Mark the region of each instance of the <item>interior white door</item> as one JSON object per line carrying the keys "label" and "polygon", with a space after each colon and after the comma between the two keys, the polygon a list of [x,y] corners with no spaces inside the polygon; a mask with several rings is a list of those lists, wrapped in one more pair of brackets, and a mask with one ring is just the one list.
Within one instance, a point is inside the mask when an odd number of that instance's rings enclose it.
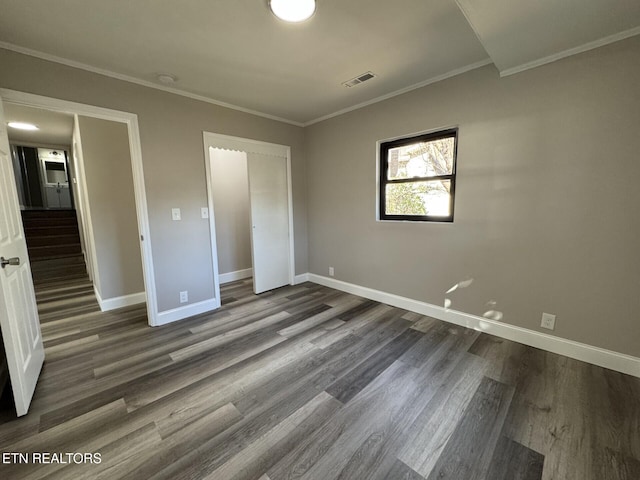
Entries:
{"label": "interior white door", "polygon": [[27,413],[44,360],[44,350],[27,250],[20,213],[13,170],[9,153],[9,146],[2,105],[0,97],[0,255],[5,260],[0,271],[0,324],[17,414],[21,416]]}
{"label": "interior white door", "polygon": [[251,239],[254,281],[254,290],[256,294],[289,284],[289,251],[289,218],[287,172],[287,161],[284,157],[251,153],[247,153],[248,165],[250,200],[251,226]]}

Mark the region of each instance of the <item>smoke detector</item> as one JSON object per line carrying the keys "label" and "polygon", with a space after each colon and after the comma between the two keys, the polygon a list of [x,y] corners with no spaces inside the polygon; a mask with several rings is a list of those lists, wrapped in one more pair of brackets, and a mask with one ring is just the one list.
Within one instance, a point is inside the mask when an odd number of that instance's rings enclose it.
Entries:
{"label": "smoke detector", "polygon": [[172,85],[177,81],[177,77],[171,74],[165,73],[161,73],[156,75],[156,77],[159,82],[166,85]]}
{"label": "smoke detector", "polygon": [[345,87],[352,87],[372,79],[376,77],[376,75],[369,71],[342,83]]}

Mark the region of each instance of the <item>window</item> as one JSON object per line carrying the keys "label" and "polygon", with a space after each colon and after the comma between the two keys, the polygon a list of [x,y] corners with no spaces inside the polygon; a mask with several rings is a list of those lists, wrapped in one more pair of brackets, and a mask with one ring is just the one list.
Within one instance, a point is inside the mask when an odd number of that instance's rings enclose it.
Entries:
{"label": "window", "polygon": [[457,135],[458,129],[447,130],[380,143],[379,219],[386,220],[453,222],[455,186]]}

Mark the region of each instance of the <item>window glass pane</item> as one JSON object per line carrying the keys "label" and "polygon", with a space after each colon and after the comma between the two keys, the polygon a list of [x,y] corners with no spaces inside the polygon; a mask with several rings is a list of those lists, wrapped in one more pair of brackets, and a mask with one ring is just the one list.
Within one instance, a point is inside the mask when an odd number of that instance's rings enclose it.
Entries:
{"label": "window glass pane", "polygon": [[389,184],[386,185],[385,199],[386,200],[385,211],[386,215],[423,215],[448,217],[450,214],[450,196],[451,180],[443,180],[441,181],[425,181],[401,183]]}
{"label": "window glass pane", "polygon": [[388,179],[400,179],[444,175],[453,174],[454,144],[455,138],[449,137],[425,142],[421,142],[394,148],[388,150]]}

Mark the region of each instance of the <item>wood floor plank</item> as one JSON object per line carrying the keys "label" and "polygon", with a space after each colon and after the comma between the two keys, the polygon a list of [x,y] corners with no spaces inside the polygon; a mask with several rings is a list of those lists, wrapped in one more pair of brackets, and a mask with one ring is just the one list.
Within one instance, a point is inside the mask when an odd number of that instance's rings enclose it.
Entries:
{"label": "wood floor plank", "polygon": [[452,356],[442,351],[439,356],[431,357],[432,368],[437,372],[442,372],[443,368],[435,365],[442,365],[446,368],[444,376],[445,382],[436,386],[427,397],[420,413],[412,424],[407,430],[397,457],[412,469],[424,476],[428,476],[433,469],[443,450],[461,419],[464,411],[475,393],[480,383],[485,366],[483,362],[477,360],[470,355],[460,356]]}
{"label": "wood floor plank", "polygon": [[223,312],[225,316],[208,315],[205,321],[201,322],[188,330],[195,334],[205,332],[209,332],[213,334],[220,334],[238,327],[245,326],[270,314],[282,312],[282,307],[266,300],[262,300],[259,302],[255,302],[245,305],[245,308],[236,310]]}
{"label": "wood floor plank", "polygon": [[414,330],[410,330],[403,333],[390,342],[383,348],[370,357],[355,368],[328,387],[326,391],[342,403],[346,403],[350,400],[386,369],[420,338],[423,337],[421,333]]}
{"label": "wood floor plank", "polygon": [[[377,304],[379,305],[368,308],[361,316],[349,318],[343,326],[337,328],[314,340],[313,343],[320,348],[325,348],[344,337],[354,333],[360,328],[371,322],[374,322],[382,317],[393,308],[386,305]],[[339,319],[344,320],[343,315],[339,315]]]}
{"label": "wood floor plank", "polygon": [[[40,418],[36,413],[25,417],[18,418],[14,418],[15,414],[11,405],[7,410],[3,412],[2,421],[0,425],[0,451],[14,451],[15,445],[27,438],[37,435],[39,431]],[[8,417],[10,420],[6,421]]]}
{"label": "wood floor plank", "polygon": [[[50,452],[53,444],[56,448],[55,452],[73,452],[80,451],[89,443],[91,438],[101,429],[107,429],[111,422],[121,417],[127,411],[123,400],[119,399],[56,427],[40,432],[13,444],[11,449],[18,452],[27,453],[31,455],[35,452]],[[49,473],[53,470],[46,465],[31,462],[27,464],[19,465],[2,466],[3,470],[9,477],[13,476],[17,478],[29,476],[40,476],[35,472]]]}
{"label": "wood floor plank", "polygon": [[348,367],[344,361],[336,360],[346,358],[360,340],[356,337],[350,336],[334,344],[326,350],[318,350],[294,363],[288,364],[278,370],[270,379],[244,391],[234,402],[239,411],[246,414],[258,411],[275,403],[286,401],[293,393],[299,389],[305,388],[311,391],[321,391],[326,384],[333,378]]}
{"label": "wood floor plank", "polygon": [[628,480],[640,478],[640,460],[636,457],[629,456],[609,448],[605,448],[598,451],[597,460],[594,467],[593,477],[610,480]]}
{"label": "wood floor plank", "polygon": [[170,353],[171,358],[175,361],[180,361],[189,358],[206,351],[220,346],[247,335],[268,326],[279,323],[283,320],[291,316],[288,312],[283,311],[278,313],[268,316],[249,325],[235,329],[231,331],[193,344]]}
{"label": "wood floor plank", "polygon": [[496,446],[495,452],[488,471],[486,478],[496,480],[541,480],[544,462],[544,456],[520,444],[502,436]]}
{"label": "wood floor plank", "polygon": [[[304,436],[309,430],[313,430],[341,407],[334,399],[324,392],[320,392],[316,397],[277,425],[264,435],[253,442],[244,449],[204,478],[208,480],[229,480],[252,479],[269,468],[273,464]],[[313,420],[308,428],[304,429],[300,427],[311,418]],[[275,453],[279,450],[280,454]]]}
{"label": "wood floor plank", "polygon": [[206,409],[195,408],[189,405],[177,410],[172,411],[167,417],[157,420],[156,423],[159,432],[163,440],[179,431],[184,429],[196,422],[205,423],[209,429],[209,435],[211,435],[212,424],[221,431],[225,429],[230,424],[242,418],[242,414],[238,410],[232,403],[228,403],[219,408],[203,415],[202,413]]}
{"label": "wood floor plank", "polygon": [[266,350],[257,356],[260,360],[242,361],[221,372],[216,372],[195,381],[189,376],[179,375],[175,382],[161,383],[155,380],[147,383],[140,382],[135,386],[135,390],[130,390],[125,396],[128,408],[131,411],[151,403],[180,390],[190,391],[204,389],[210,390],[215,388],[216,392],[213,401],[225,403],[234,391],[246,389],[250,385],[266,381],[282,366],[289,363],[298,361],[317,347],[305,342],[300,342],[295,345],[289,345],[285,348],[279,348],[280,343]]}
{"label": "wood floor plank", "polygon": [[312,414],[315,409],[314,405],[326,404],[335,406],[335,399],[326,394],[311,393],[305,400],[288,403],[279,403],[266,410],[237,422],[224,432],[212,438],[198,446],[178,460],[152,477],[165,479],[180,478],[201,478],[223,467],[227,462],[232,461],[232,468],[236,468],[238,460],[242,458],[239,454],[272,432],[276,433],[281,430],[282,423],[289,419],[288,425],[283,428],[287,429]]}
{"label": "wood floor plank", "polygon": [[393,465],[391,469],[385,474],[384,480],[424,480],[424,477],[419,474],[413,470],[405,464],[399,460],[396,460]]}
{"label": "wood floor plank", "polygon": [[418,382],[419,371],[397,360],[375,380],[354,397],[342,410],[345,417],[350,417],[350,428],[339,436],[335,443],[304,477],[310,479],[319,476],[332,479],[365,478],[373,479],[380,469],[387,470],[395,458],[398,438],[420,410],[419,399],[424,391],[424,386]]}
{"label": "wood floor plank", "polygon": [[53,480],[66,480],[71,478],[85,480],[106,480],[120,477],[138,463],[153,453],[162,440],[152,422],[108,444],[101,447],[100,463],[72,463],[66,466],[53,464],[40,469],[32,474],[24,477],[24,480],[38,480],[42,479]]}
{"label": "wood floor plank", "polygon": [[[416,320],[414,320],[414,325],[411,327],[414,329],[420,331],[424,333],[428,332],[429,330],[438,325],[442,323],[433,318],[425,316],[421,316]],[[416,318],[411,316],[407,319]]]}
{"label": "wood floor plank", "polygon": [[[388,402],[389,399],[403,394],[405,390],[414,388],[412,380],[415,369],[397,361],[386,370],[356,398],[343,408],[311,436],[301,443],[271,469],[266,472],[274,480],[289,478],[311,479],[320,478],[331,480],[337,478],[363,442],[379,428],[380,423],[393,421],[394,413],[403,407],[402,402]],[[385,404],[388,408],[381,408]]]}
{"label": "wood floor plank", "polygon": [[425,475],[428,480],[444,479],[467,480],[484,479],[486,477],[513,394],[514,388],[507,385],[488,378],[484,377],[472,399],[429,475]]}
{"label": "wood floor plank", "polygon": [[[433,397],[446,388],[447,381],[451,374],[451,370],[465,371],[472,370],[463,359],[480,366],[481,362],[469,356],[462,357],[451,350],[448,355],[441,355],[440,361],[427,364],[422,368],[413,368],[412,387],[404,390],[398,390],[397,394],[400,399],[401,407],[391,411],[383,420],[376,422],[375,429],[354,453],[340,472],[338,479],[361,478],[366,478],[370,480],[380,480],[385,478],[396,462],[409,432],[414,425],[419,424],[420,413],[428,409]],[[361,395],[365,396],[369,392],[365,389]],[[352,401],[358,401],[358,397]],[[364,421],[370,420],[365,417]],[[403,361],[398,362],[405,365]]]}
{"label": "wood floor plank", "polygon": [[353,307],[340,315],[340,319],[347,322],[352,319],[361,317],[365,313],[374,308],[378,308],[380,304],[372,300],[365,300],[359,305]]}
{"label": "wood floor plank", "polygon": [[154,451],[154,455],[137,464],[134,468],[130,468],[119,477],[132,480],[139,479],[147,479],[152,477],[181,459],[210,439],[215,437],[235,423],[239,421],[242,417],[235,407],[229,403],[195,419],[190,413],[185,425],[179,425],[179,421],[161,424],[158,429],[163,439]]}
{"label": "wood floor plank", "polygon": [[303,320],[293,325],[279,331],[278,333],[286,337],[291,337],[328,321],[336,319],[344,323],[344,320],[337,318],[342,313],[362,303],[361,299],[357,298],[351,298],[344,302],[336,305],[332,308],[323,312],[310,316]]}
{"label": "wood floor plank", "polygon": [[403,357],[403,362],[416,366],[428,361],[429,357],[435,353],[440,349],[442,351],[467,352],[479,336],[480,332],[461,327],[443,324],[441,321],[440,324],[429,329],[417,345],[409,350]]}

